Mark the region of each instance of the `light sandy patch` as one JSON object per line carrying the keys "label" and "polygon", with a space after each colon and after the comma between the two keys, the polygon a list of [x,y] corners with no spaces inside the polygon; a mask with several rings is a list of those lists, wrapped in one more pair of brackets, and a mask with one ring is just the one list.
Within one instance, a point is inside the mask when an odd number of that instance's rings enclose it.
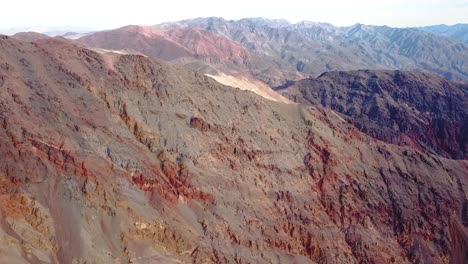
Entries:
{"label": "light sandy patch", "polygon": [[92,48],[92,50],[102,54],[110,53],[114,53],[122,55],[141,55],[146,57],[148,57],[143,54],[138,52],[126,50],[113,50],[98,48]]}
{"label": "light sandy patch", "polygon": [[227,75],[223,73],[219,73],[216,75],[206,74],[206,76],[210,77],[220,83],[229,86],[237,88],[244,90],[248,90],[253,92],[267,99],[274,101],[286,103],[290,104],[292,102],[278,93],[272,89],[267,85],[261,81],[243,76],[237,76]]}

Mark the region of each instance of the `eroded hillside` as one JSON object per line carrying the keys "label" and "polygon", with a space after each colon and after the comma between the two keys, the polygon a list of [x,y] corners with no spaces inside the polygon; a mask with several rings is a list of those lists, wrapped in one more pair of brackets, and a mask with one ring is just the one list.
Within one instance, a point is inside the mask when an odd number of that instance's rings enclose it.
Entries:
{"label": "eroded hillside", "polygon": [[1,36],[0,48],[0,257],[8,263],[338,263],[448,263],[452,242],[448,235],[450,220],[467,225],[467,161],[454,161],[377,141],[360,132],[332,111],[316,107],[272,102],[250,92],[223,86],[207,77],[188,72],[138,55],[101,54],[57,39],[49,39],[28,43]]}

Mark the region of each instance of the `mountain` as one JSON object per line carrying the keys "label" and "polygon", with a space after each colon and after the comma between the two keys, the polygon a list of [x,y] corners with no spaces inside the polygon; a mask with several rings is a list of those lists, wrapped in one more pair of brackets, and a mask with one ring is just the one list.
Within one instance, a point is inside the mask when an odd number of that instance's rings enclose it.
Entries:
{"label": "mountain", "polygon": [[[150,57],[160,59],[182,65],[201,74],[208,74],[218,81],[224,84],[242,88],[247,86],[253,91],[270,99],[286,102],[285,98],[273,91],[266,85],[252,76],[251,69],[262,71],[266,68],[270,68],[273,63],[268,57],[253,54],[247,49],[223,36],[214,34],[201,29],[186,28],[163,31],[153,27],[145,26],[128,26],[114,30],[98,32],[80,38],[76,41],[90,48],[102,48],[108,50],[123,50],[140,53]],[[269,72],[278,76],[285,76],[280,70],[273,69]],[[296,78],[295,72],[288,76],[288,78]],[[241,82],[242,87],[238,86]]]}
{"label": "mountain", "polygon": [[[414,70],[432,72],[454,80],[468,80],[468,48],[460,42],[415,29],[392,28],[384,26],[370,26],[359,24],[348,27],[335,27],[330,24],[305,21],[296,24],[260,19],[225,20],[221,18],[199,18],[195,19],[161,24],[155,27],[165,30],[172,30],[178,28],[200,28],[216,34],[221,35],[238,43],[253,53],[272,58],[275,63],[272,67],[284,72],[289,72],[289,76],[294,72],[312,76],[317,76],[324,72],[337,70],[386,69]],[[256,72],[252,71],[256,77],[272,86],[279,86],[288,80],[284,78],[277,78],[275,74],[263,71]]]}
{"label": "mountain", "polygon": [[411,146],[424,151],[438,154],[451,158],[468,159],[468,83],[456,83],[434,75],[416,72],[386,71],[366,71],[332,72],[324,73],[320,77],[298,81],[279,88],[280,93],[296,102],[322,106],[330,108],[340,113],[362,131],[378,139],[395,144]]}
{"label": "mountain", "polygon": [[47,35],[35,32],[21,32],[14,34],[12,37],[16,39],[24,41],[33,42],[43,39],[49,38],[49,36]]}
{"label": "mountain", "polygon": [[270,101],[250,92],[222,85],[208,77],[140,55],[127,55],[87,49],[64,39],[50,38],[31,43],[0,36],[0,259],[7,263],[348,263],[448,263],[451,254],[460,255],[466,245],[462,233],[468,224],[467,207],[468,161],[447,159],[375,140],[360,132],[333,111],[318,107]]}
{"label": "mountain", "polygon": [[239,64],[249,55],[247,51],[238,44],[227,39],[199,29],[180,29],[164,32],[155,28],[147,26],[128,26],[114,30],[99,32],[80,38],[78,42],[94,48],[101,48],[115,50],[122,50],[127,49],[137,51],[151,57],[169,61],[182,60],[190,60],[197,59],[211,61],[228,61]]}
{"label": "mountain", "polygon": [[457,24],[452,26],[444,25],[438,25],[423,27],[418,28],[418,29],[429,32],[434,34],[443,36],[451,38],[457,40],[462,41],[466,46],[468,43],[468,24]]}

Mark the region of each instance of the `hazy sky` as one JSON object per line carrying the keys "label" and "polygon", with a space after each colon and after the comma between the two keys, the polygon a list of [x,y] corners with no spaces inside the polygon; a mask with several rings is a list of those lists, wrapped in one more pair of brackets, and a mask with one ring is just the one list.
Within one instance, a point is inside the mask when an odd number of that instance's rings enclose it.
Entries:
{"label": "hazy sky", "polygon": [[386,25],[398,27],[444,24],[468,23],[468,0],[351,0],[347,1],[331,0],[279,0],[262,1],[248,0],[231,0],[227,1],[217,0],[174,0],[154,1],[134,0],[130,1],[114,0],[77,0],[73,1],[59,0],[5,0],[1,5],[0,29],[30,27],[34,28],[45,27],[60,27],[69,26],[92,29],[109,29],[131,24],[139,24],[150,25],[164,22],[199,17],[218,16],[230,19],[237,19],[248,17],[282,18],[294,22],[305,20],[320,22],[328,22],[338,26],[346,26],[358,23],[377,25]]}

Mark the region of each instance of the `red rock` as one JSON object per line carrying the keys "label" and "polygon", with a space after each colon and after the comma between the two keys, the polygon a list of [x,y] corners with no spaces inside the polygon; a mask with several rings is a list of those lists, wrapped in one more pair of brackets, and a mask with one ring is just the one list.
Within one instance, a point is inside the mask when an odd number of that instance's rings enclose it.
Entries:
{"label": "red rock", "polygon": [[[233,263],[237,262],[282,263],[412,263],[448,263],[451,252],[460,251],[449,235],[449,223],[453,217],[463,224],[466,217],[467,160],[452,160],[423,153],[415,149],[387,144],[359,132],[360,138],[350,132],[355,129],[334,112],[322,108],[271,102],[253,94],[223,86],[205,77],[144,57],[94,52],[59,39],[38,40],[35,44],[0,38],[0,61],[10,66],[0,68],[3,83],[0,92],[0,209],[1,259],[6,263],[43,261],[53,263],[87,262],[92,263],[140,262]],[[196,119],[177,118],[176,113]]]}

